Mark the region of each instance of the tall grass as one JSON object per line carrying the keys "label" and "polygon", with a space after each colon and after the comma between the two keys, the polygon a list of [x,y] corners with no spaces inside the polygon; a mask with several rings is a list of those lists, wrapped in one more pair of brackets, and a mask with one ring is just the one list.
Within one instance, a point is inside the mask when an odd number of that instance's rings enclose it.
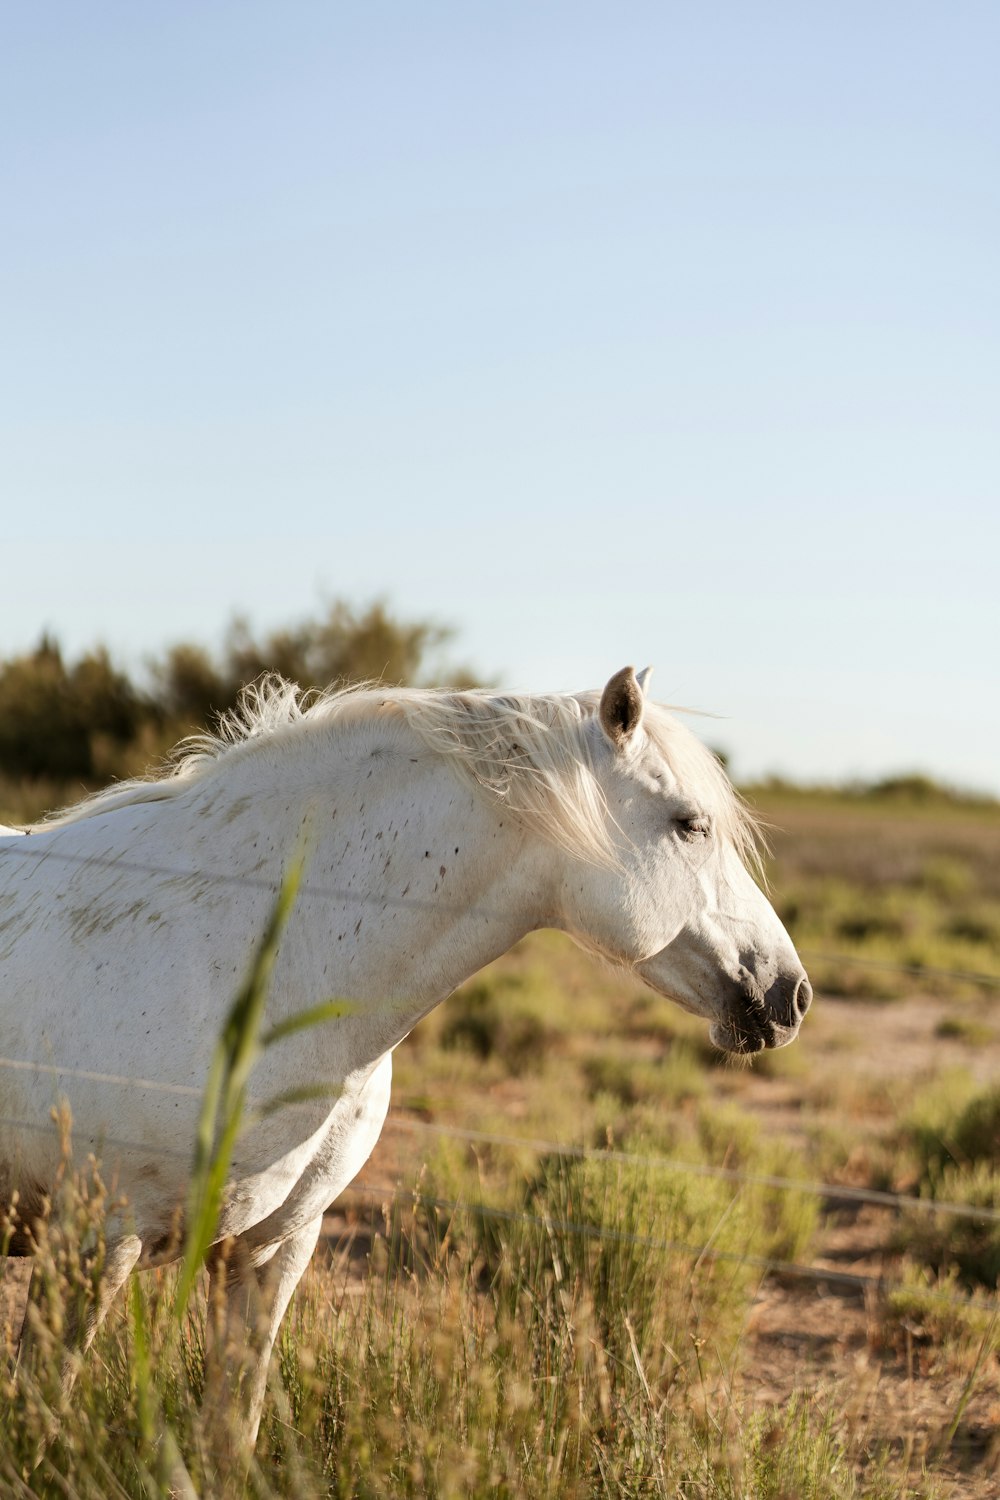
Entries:
{"label": "tall grass", "polygon": [[[760,1275],[746,1252],[802,1254],[813,1227],[794,1197],[651,1173],[646,1167],[556,1157],[508,1184],[509,1215],[492,1217],[471,1200],[442,1208],[442,1193],[463,1186],[424,1171],[408,1198],[396,1199],[366,1225],[373,1238],[364,1278],[357,1278],[350,1255],[327,1248],[307,1272],[278,1342],[275,1379],[255,1459],[236,1463],[204,1397],[211,1315],[198,1287],[177,1320],[179,1274],[159,1271],[139,1282],[103,1326],[70,1399],[62,1395],[58,1313],[40,1356],[7,1380],[0,1415],[0,1481],[10,1492],[89,1496],[220,1495],[384,1497],[576,1496],[831,1497],[892,1495],[883,1459],[867,1454],[862,1475],[848,1421],[800,1401],[763,1413],[748,1413],[732,1393],[745,1346],[745,1324]],[[105,1202],[83,1190],[76,1201],[68,1188],[42,1246],[62,1246],[45,1261],[56,1293],[45,1306],[50,1314],[75,1295],[89,1296],[92,1276],[75,1249],[97,1233]],[[756,1162],[754,1140],[744,1138],[743,1157]]]}

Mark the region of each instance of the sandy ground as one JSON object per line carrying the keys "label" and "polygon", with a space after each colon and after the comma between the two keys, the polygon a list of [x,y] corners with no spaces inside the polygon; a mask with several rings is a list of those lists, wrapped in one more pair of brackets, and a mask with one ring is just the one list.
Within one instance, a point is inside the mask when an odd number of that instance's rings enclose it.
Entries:
{"label": "sandy ground", "polygon": [[[876,1289],[770,1278],[761,1288],[750,1318],[742,1394],[754,1405],[782,1404],[798,1391],[848,1415],[853,1430],[877,1443],[887,1443],[903,1458],[914,1493],[926,1492],[920,1475],[925,1461],[936,1458],[935,1492],[963,1500],[995,1500],[1000,1494],[1000,1369],[995,1355],[986,1360],[966,1401],[968,1368],[950,1368],[916,1326],[908,1333],[904,1350],[884,1348],[878,1294]],[[875,1085],[873,1104],[883,1084],[885,1102],[867,1122],[875,1136],[893,1124],[892,1093],[902,1082],[922,1080],[941,1069],[964,1068],[983,1085],[1000,1079],[1000,1036],[971,1045],[936,1035],[942,1019],[955,1017],[955,1004],[916,997],[894,1002],[825,1001],[818,1004],[803,1039],[810,1054],[848,1068],[862,1086]],[[898,1265],[890,1247],[895,1215],[885,1208],[848,1206],[825,1216],[812,1263],[867,1278],[894,1278]],[[741,1091],[741,1102],[750,1105],[767,1128],[794,1141],[809,1124],[809,1089],[797,1081],[752,1076]],[[1000,999],[968,1012],[988,1023]],[[855,1040],[848,1050],[827,1051],[832,1041]]]}

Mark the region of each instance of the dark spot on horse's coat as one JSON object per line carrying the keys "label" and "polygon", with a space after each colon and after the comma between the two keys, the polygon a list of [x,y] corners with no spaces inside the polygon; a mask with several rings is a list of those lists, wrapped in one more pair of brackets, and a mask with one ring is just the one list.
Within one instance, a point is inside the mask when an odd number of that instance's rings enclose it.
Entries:
{"label": "dark spot on horse's coat", "polygon": [[362,925],[362,918],[359,918],[355,926],[354,930],[354,934],[357,935]]}
{"label": "dark spot on horse's coat", "polygon": [[400,896],[404,897],[407,895],[410,889],[410,884],[409,882],[402,892]]}
{"label": "dark spot on horse's coat", "polygon": [[429,858],[430,856],[430,851],[425,851],[424,858]]}
{"label": "dark spot on horse's coat", "polygon": [[446,867],[441,864],[439,872],[442,879],[446,874]]}
{"label": "dark spot on horse's coat", "polygon": [[455,846],[454,851],[456,855],[459,853],[459,846]]}

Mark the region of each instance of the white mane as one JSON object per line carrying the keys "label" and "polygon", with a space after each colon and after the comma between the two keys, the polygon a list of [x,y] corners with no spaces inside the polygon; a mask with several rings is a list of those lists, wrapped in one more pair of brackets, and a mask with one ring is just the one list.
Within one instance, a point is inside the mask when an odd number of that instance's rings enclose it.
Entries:
{"label": "white mane", "polygon": [[[361,731],[406,724],[430,750],[445,758],[461,778],[498,799],[517,817],[578,857],[604,864],[617,863],[605,797],[593,768],[588,727],[597,712],[597,693],[516,695],[479,691],[385,688],[369,685],[309,694],[274,674],[245,688],[235,709],[222,717],[215,732],[196,735],[178,744],[166,766],[152,775],[116,783],[36,825],[39,831],[72,823],[126,806],[169,799],[215,773],[234,756],[251,754],[307,727]],[[661,706],[647,702],[644,725],[686,792],[711,812],[720,833],[734,845],[743,861],[759,871],[761,838],[756,820],[733,788],[715,755]]]}

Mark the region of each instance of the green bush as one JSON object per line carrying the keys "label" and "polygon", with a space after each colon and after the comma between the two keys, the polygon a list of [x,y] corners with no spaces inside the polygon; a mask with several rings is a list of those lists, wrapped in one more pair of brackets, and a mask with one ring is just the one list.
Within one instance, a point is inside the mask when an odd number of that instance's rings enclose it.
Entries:
{"label": "green bush", "polygon": [[495,1058],[509,1074],[516,1075],[526,1070],[535,1071],[543,1065],[550,1035],[541,1018],[530,1009],[518,1006],[517,995],[521,987],[517,976],[506,976],[501,980],[477,980],[465,985],[447,1002],[440,1038],[441,1046],[446,1050],[467,1050],[482,1059]]}
{"label": "green bush", "polygon": [[[966,1287],[996,1288],[1000,1279],[1000,1218],[982,1219],[941,1211],[931,1212],[912,1208],[903,1213],[894,1238],[895,1247],[940,1275],[955,1271]],[[955,1203],[996,1213],[1000,1210],[1000,1171],[985,1160],[968,1167],[946,1166],[936,1179],[933,1192],[926,1195],[944,1203]]]}
{"label": "green bush", "polygon": [[963,1167],[988,1162],[1000,1165],[1000,1086],[981,1092],[972,1092],[966,1075],[952,1075],[942,1080],[917,1103],[903,1129],[912,1140],[917,1153],[923,1183],[939,1197],[938,1185],[943,1171],[953,1165]]}

